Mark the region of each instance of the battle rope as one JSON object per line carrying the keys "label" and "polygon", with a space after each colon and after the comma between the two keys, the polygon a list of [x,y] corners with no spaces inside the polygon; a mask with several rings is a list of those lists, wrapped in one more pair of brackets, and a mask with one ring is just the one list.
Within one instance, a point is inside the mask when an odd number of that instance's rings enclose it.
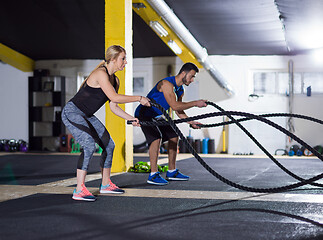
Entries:
{"label": "battle rope", "polygon": [[[167,113],[165,109],[158,104],[151,101],[151,106],[155,107],[161,111],[167,120],[166,124],[165,122],[161,123],[162,125],[169,124],[183,141],[187,148],[206,170],[223,182],[233,187],[243,190],[253,192],[280,192],[285,191],[305,185],[310,184],[315,184],[314,182],[322,178],[323,178],[323,173],[319,175],[313,177],[309,179],[303,179],[295,175],[285,168],[276,160],[276,164],[281,165],[283,170],[285,169],[291,174],[296,176],[300,181],[297,183],[281,187],[271,188],[256,188],[244,186],[233,182],[225,178],[212,169],[196,152],[194,148],[190,144],[178,128],[175,123],[186,122],[214,116],[231,116],[231,120],[235,123],[240,120],[235,120],[231,115],[242,116],[252,119],[256,119],[260,121],[264,122],[272,126],[281,131],[295,140],[307,148],[315,154],[318,157],[323,161],[323,157],[315,150],[303,141],[285,129],[274,123],[262,117],[253,114],[231,111],[223,111],[219,113],[204,114],[202,115],[173,121]],[[153,122],[149,122],[140,122],[140,124],[149,126],[160,125],[160,123]],[[207,103],[216,107],[214,103],[208,102]],[[250,133],[246,130],[250,135]]]}
{"label": "battle rope", "polygon": [[[266,148],[263,147],[250,132],[246,129],[234,118],[230,115],[226,115],[248,136],[266,155],[276,164],[276,165],[286,173],[296,179],[300,181],[304,181],[304,179],[295,174],[286,168],[269,153]],[[208,105],[212,105],[213,106],[222,112],[224,112],[224,109],[214,103],[210,102],[207,102]],[[323,187],[323,185],[321,184],[315,183],[311,183],[311,185],[322,187]]]}

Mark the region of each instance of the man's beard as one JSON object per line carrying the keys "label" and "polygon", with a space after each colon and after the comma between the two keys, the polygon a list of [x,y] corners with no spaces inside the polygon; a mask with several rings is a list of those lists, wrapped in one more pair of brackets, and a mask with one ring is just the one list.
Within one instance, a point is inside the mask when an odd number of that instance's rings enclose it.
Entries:
{"label": "man's beard", "polygon": [[189,86],[188,82],[187,84],[187,79],[186,78],[187,74],[185,74],[185,75],[182,79],[183,84],[186,84],[184,85]]}

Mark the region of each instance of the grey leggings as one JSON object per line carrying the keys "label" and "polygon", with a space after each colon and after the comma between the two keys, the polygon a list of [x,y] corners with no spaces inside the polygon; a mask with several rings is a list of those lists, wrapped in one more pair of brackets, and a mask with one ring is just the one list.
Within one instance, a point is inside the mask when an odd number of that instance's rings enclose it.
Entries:
{"label": "grey leggings", "polygon": [[104,125],[100,122],[98,118],[94,116],[88,117],[78,108],[72,102],[68,102],[63,109],[62,114],[62,120],[65,125],[73,136],[76,142],[78,142],[83,149],[78,162],[77,168],[83,170],[87,171],[88,169],[89,163],[93,155],[96,150],[95,142],[102,148],[102,152],[100,166],[103,168],[111,168],[112,163],[113,153],[115,146],[114,142],[111,137]]}

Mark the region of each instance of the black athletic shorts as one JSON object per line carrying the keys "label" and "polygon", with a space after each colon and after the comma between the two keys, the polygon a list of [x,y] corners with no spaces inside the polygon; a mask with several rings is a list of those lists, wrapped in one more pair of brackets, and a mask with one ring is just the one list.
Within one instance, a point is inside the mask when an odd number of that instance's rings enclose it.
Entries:
{"label": "black athletic shorts", "polygon": [[[157,139],[162,139],[162,142],[168,141],[169,139],[177,137],[177,135],[170,125],[167,125],[163,126],[141,126],[141,128],[146,138],[146,140],[149,146],[150,146],[151,143]],[[139,117],[138,119],[144,121],[152,121],[152,119],[150,118],[143,118]],[[153,119],[155,120],[153,121],[159,121],[157,120]]]}

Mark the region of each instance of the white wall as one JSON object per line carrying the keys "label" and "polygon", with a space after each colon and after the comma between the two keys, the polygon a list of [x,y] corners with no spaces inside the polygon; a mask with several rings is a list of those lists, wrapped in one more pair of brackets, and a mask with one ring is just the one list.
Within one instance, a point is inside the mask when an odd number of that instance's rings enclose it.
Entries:
{"label": "white wall", "polygon": [[31,72],[23,72],[11,66],[0,61],[0,118],[0,139],[21,139],[28,142],[28,77],[33,75]]}

